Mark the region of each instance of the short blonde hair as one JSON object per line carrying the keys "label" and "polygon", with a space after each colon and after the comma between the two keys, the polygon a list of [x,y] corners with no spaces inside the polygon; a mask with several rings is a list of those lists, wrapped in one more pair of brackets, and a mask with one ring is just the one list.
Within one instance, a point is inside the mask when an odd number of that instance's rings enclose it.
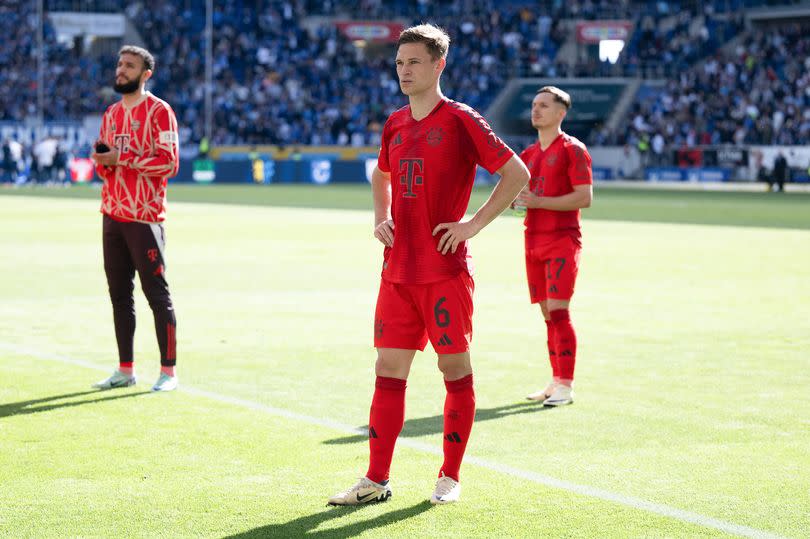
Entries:
{"label": "short blonde hair", "polygon": [[429,24],[422,24],[405,29],[401,32],[397,44],[398,46],[409,43],[423,43],[426,47],[432,59],[446,58],[449,49],[450,39],[448,35],[442,28]]}
{"label": "short blonde hair", "polygon": [[554,86],[544,86],[538,90],[538,94],[544,93],[548,93],[554,96],[554,101],[563,105],[567,110],[571,108],[572,104],[570,95],[566,92]]}

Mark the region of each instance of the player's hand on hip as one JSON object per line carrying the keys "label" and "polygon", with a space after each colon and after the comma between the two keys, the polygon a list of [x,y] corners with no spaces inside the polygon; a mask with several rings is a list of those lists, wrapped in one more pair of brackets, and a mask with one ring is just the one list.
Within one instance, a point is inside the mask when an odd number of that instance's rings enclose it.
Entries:
{"label": "player's hand on hip", "polygon": [[388,219],[381,222],[375,227],[374,236],[382,243],[388,247],[392,247],[394,240],[394,223],[392,219]]}
{"label": "player's hand on hip", "polygon": [[444,255],[449,251],[454,254],[457,248],[460,243],[469,239],[478,233],[479,229],[470,221],[460,222],[443,223],[436,226],[433,231],[432,235],[434,236],[441,231],[445,230],[438,243],[437,248]]}
{"label": "player's hand on hip", "polygon": [[526,187],[524,187],[520,192],[513,203],[513,207],[516,206],[520,206],[528,208],[534,208],[537,206],[537,202],[540,197],[539,197]]}

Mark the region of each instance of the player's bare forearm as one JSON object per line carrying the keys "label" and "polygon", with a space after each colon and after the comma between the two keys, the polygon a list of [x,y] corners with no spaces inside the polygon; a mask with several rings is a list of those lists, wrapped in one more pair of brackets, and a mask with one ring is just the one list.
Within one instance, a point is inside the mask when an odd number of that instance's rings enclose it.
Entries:
{"label": "player's bare forearm", "polygon": [[455,253],[458,245],[474,236],[508,207],[518,193],[529,180],[529,173],[522,161],[514,155],[498,172],[501,178],[489,198],[470,220],[452,223],[442,223],[436,226],[433,231],[434,236],[442,232],[436,249],[443,254]]}
{"label": "player's bare forearm", "polygon": [[574,186],[574,191],[565,195],[553,197],[538,196],[525,189],[517,198],[516,203],[520,204],[528,208],[549,210],[554,211],[571,211],[586,208],[590,206],[593,198],[593,190],[591,184]]}
{"label": "player's bare forearm", "polygon": [[488,199],[475,214],[471,220],[479,231],[486,226],[506,209],[529,181],[529,172],[524,163],[518,157],[514,156],[498,171],[501,178]]}
{"label": "player's bare forearm", "polygon": [[391,215],[392,195],[391,190],[390,173],[383,172],[376,166],[372,174],[372,189],[375,219],[374,235],[380,242],[389,247],[393,247],[394,237],[394,225]]}
{"label": "player's bare forearm", "polygon": [[392,197],[391,190],[390,173],[383,172],[376,166],[372,174],[372,189],[375,218],[375,225],[391,218],[391,211]]}

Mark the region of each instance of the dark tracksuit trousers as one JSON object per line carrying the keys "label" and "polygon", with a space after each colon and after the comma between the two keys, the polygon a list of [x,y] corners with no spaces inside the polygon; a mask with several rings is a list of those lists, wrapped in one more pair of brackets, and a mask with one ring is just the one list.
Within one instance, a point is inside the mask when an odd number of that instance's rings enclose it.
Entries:
{"label": "dark tracksuit trousers", "polygon": [[132,362],[134,358],[133,341],[136,324],[134,301],[134,275],[137,270],[141,283],[141,287],[153,313],[162,366],[174,366],[176,362],[176,320],[165,272],[164,246],[165,240],[163,226],[157,223],[122,222],[103,215],[103,245],[104,267],[113,309],[114,324],[120,362]]}

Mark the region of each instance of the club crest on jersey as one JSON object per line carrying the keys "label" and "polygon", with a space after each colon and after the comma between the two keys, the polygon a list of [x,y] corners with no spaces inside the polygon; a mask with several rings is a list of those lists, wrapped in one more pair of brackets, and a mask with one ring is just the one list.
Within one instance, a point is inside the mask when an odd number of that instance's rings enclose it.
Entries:
{"label": "club crest on jersey", "polygon": [[438,146],[441,142],[443,138],[443,129],[435,127],[428,130],[426,137],[427,143],[431,146]]}
{"label": "club crest on jersey", "polygon": [[141,124],[139,120],[133,120],[131,123],[131,127],[132,131],[136,131],[140,129]]}

